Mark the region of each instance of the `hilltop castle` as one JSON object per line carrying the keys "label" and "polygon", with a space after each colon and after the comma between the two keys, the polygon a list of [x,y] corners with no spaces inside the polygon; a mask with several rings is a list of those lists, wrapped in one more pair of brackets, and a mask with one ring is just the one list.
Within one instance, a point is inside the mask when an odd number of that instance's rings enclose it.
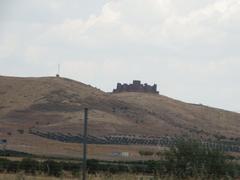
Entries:
{"label": "hilltop castle", "polygon": [[159,91],[157,91],[157,85],[155,84],[152,86],[145,83],[146,84],[141,84],[141,81],[137,80],[134,80],[132,84],[128,84],[124,83],[124,84],[119,83],[117,84],[117,88],[113,90],[113,93],[128,92],[141,92],[148,93],[159,94]]}

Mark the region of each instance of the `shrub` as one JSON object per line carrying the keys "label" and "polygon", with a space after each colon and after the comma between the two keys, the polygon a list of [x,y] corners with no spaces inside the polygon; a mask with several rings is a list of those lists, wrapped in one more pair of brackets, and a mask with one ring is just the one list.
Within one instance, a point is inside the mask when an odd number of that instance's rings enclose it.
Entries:
{"label": "shrub", "polygon": [[209,177],[214,177],[213,176],[217,177],[227,175],[229,174],[228,170],[229,170],[230,163],[227,162],[227,157],[222,151],[215,149],[208,149],[201,145],[201,143],[193,140],[178,140],[175,145],[170,148],[170,150],[165,152],[165,164],[167,173],[175,175],[178,177],[195,176],[199,174],[203,174]]}
{"label": "shrub", "polygon": [[42,163],[42,171],[46,174],[47,174],[51,176],[56,176],[58,177],[62,175],[63,169],[62,164],[55,161],[49,160],[48,160]]}
{"label": "shrub", "polygon": [[7,159],[2,159],[1,157],[0,162],[0,172],[4,172],[7,168],[9,165],[10,161]]}
{"label": "shrub", "polygon": [[19,134],[24,134],[24,130],[23,129],[19,129],[17,130]]}
{"label": "shrub", "polygon": [[154,154],[154,152],[148,151],[146,151],[140,150],[139,153],[141,156],[153,156]]}
{"label": "shrub", "polygon": [[19,166],[20,162],[18,161],[10,161],[8,165],[6,171],[7,169],[7,172],[15,173],[19,171]]}
{"label": "shrub", "polygon": [[26,158],[22,160],[20,164],[20,168],[19,166],[20,169],[25,171],[25,173],[37,174],[36,173],[38,170],[39,172],[39,162],[35,160],[28,158]]}
{"label": "shrub", "polygon": [[11,136],[13,134],[11,132],[7,132],[8,136]]}

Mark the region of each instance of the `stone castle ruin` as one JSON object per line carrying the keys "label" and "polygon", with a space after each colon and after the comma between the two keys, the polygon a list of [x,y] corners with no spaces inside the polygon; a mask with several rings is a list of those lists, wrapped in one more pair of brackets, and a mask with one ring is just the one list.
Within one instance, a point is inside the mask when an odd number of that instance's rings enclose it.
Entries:
{"label": "stone castle ruin", "polygon": [[137,80],[134,80],[132,84],[128,84],[124,83],[124,84],[119,83],[117,84],[117,88],[113,90],[113,93],[128,92],[141,92],[148,93],[159,94],[159,91],[157,91],[157,85],[155,84],[152,86],[145,83],[146,84],[141,84],[141,81]]}

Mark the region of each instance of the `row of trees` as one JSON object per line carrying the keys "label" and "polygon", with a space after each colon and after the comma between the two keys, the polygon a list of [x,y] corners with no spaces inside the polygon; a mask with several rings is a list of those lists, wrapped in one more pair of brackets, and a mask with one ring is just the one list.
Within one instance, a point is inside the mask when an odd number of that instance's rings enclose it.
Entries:
{"label": "row of trees", "polygon": [[165,152],[162,163],[165,164],[157,168],[164,167],[166,172],[173,174],[178,177],[182,177],[193,176],[199,175],[207,177],[225,177],[229,176],[234,177],[240,177],[240,165],[235,161],[233,157],[226,155],[224,152],[217,149],[209,149],[203,146],[199,142],[192,140],[179,140],[176,145],[171,147],[170,150]]}
{"label": "row of trees", "polygon": [[31,174],[34,175],[38,173],[40,174],[41,173],[52,176],[59,176],[62,174],[64,162],[60,163],[56,161],[49,160],[42,162],[37,161],[30,158],[26,158],[21,161],[13,161],[6,159],[1,158],[0,161],[0,172],[16,173],[19,172],[23,171],[27,174]]}
{"label": "row of trees", "polygon": [[[107,172],[110,173],[122,173],[124,172],[152,174],[156,176],[166,176],[173,175],[179,178],[193,177],[200,176],[206,179],[211,177],[240,177],[240,166],[237,161],[227,156],[222,152],[218,150],[203,148],[200,143],[193,141],[186,141],[182,140],[175,143],[177,144],[168,150],[162,153],[162,159],[158,161],[132,162],[112,162],[93,160],[89,160],[87,165],[89,173]],[[7,159],[0,159],[0,172],[15,172],[23,171],[28,174],[44,174],[54,176],[60,176],[65,171],[71,171],[74,176],[78,175],[81,170],[81,163],[62,161],[52,161],[54,160],[38,161],[30,158],[26,158],[21,161],[11,161]]]}

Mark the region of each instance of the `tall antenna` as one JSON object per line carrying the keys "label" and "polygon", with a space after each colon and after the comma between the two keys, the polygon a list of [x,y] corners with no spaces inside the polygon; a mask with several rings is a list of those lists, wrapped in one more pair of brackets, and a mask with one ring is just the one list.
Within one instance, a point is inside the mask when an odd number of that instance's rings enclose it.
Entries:
{"label": "tall antenna", "polygon": [[60,77],[60,64],[58,64],[58,73],[57,71],[56,77]]}

